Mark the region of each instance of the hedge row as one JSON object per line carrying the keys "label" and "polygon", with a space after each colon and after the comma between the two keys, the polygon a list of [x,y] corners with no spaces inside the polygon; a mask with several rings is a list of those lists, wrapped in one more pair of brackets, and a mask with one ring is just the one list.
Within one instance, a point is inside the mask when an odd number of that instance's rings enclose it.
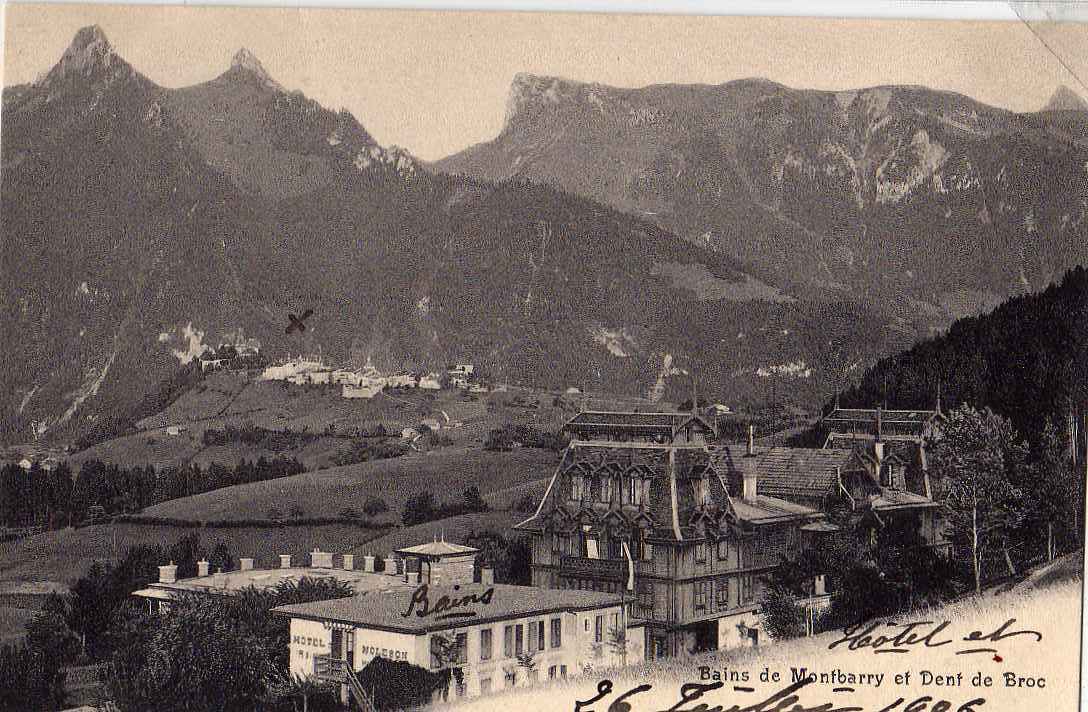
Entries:
{"label": "hedge row", "polygon": [[171,526],[185,528],[279,528],[301,526],[312,526],[342,524],[354,525],[362,529],[387,529],[396,525],[390,522],[377,522],[364,518],[334,517],[304,517],[289,519],[270,519],[266,518],[254,519],[220,520],[194,520],[166,517],[142,515],[118,515],[111,520],[115,523],[144,525]]}

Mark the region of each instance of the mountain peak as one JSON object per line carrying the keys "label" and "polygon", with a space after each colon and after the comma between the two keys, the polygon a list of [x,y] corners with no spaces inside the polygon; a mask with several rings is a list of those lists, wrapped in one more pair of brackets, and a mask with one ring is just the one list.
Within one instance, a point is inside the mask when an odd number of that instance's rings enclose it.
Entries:
{"label": "mountain peak", "polygon": [[111,53],[112,49],[106,36],[100,26],[96,25],[84,26],[77,32],[69,46],[69,51],[85,51],[90,48],[100,47]]}
{"label": "mountain peak", "polygon": [[97,72],[125,64],[114,51],[101,28],[95,24],[79,29],[59,61],[38,84],[45,84],[71,76],[89,77]]}
{"label": "mountain peak", "polygon": [[522,72],[514,75],[507,99],[505,120],[508,125],[516,116],[524,112],[548,108],[555,109],[561,105],[580,102],[585,99],[597,89],[607,89],[601,85],[585,83],[554,76],[538,75]]}
{"label": "mountain peak", "polygon": [[243,71],[255,78],[263,85],[270,88],[278,90],[282,90],[281,86],[273,80],[258,58],[251,52],[247,49],[243,47],[236,52],[232,60],[231,69]]}
{"label": "mountain peak", "polygon": [[1068,87],[1064,85],[1059,85],[1047,103],[1043,108],[1044,111],[1053,110],[1069,110],[1084,111],[1088,112],[1088,103],[1085,99]]}

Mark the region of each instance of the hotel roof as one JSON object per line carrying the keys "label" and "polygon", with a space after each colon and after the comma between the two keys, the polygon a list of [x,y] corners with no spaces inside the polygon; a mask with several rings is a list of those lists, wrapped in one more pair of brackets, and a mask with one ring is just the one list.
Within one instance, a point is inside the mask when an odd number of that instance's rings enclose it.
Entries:
{"label": "hotel roof", "polygon": [[[593,610],[620,605],[620,595],[578,590],[566,590],[498,584],[491,585],[472,584],[457,586],[426,586],[426,595],[432,611],[443,595],[454,602],[473,595],[476,601],[435,614],[420,616],[421,606],[417,603],[409,614],[411,600],[423,587],[401,588],[384,591],[369,591],[352,597],[283,606],[273,609],[273,613],[284,616],[319,621],[331,621],[390,631],[417,634],[532,616]],[[469,613],[473,615],[452,617],[456,613]],[[484,594],[490,589],[494,591],[488,599]]]}
{"label": "hotel roof", "polygon": [[614,430],[621,430],[643,432],[659,432],[673,434],[691,421],[699,422],[706,430],[713,432],[713,425],[699,415],[686,412],[622,412],[600,411],[583,411],[576,415],[563,426],[563,430],[585,431]]}
{"label": "hotel roof", "polygon": [[[777,498],[804,497],[823,497],[837,481],[837,468],[844,468],[853,455],[853,451],[844,449],[824,449],[756,446],[754,450],[758,477],[758,493]],[[715,468],[720,472],[739,470],[738,460],[745,457],[745,448],[736,446],[719,446],[710,449]]]}
{"label": "hotel roof", "polygon": [[172,583],[152,582],[147,588],[136,591],[133,595],[148,598],[168,598],[174,593],[231,594],[253,586],[261,590],[274,588],[284,581],[297,581],[303,578],[319,579],[330,578],[349,584],[357,592],[405,585],[400,577],[379,573],[331,568],[294,567],[290,568],[237,570],[200,577],[180,579]]}
{"label": "hotel roof", "polygon": [[[879,410],[881,421],[886,424],[893,423],[910,423],[921,424],[931,420],[938,416],[938,411],[921,409],[917,410],[884,410]],[[878,409],[864,409],[836,408],[823,418],[824,421],[876,422]]]}

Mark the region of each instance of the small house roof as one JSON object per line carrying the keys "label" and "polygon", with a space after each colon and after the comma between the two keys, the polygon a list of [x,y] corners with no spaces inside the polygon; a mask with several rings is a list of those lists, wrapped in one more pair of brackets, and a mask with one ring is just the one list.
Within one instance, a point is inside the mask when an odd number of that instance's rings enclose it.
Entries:
{"label": "small house roof", "polygon": [[398,554],[410,556],[442,557],[457,556],[478,553],[479,550],[473,547],[444,541],[433,542],[395,550]]}

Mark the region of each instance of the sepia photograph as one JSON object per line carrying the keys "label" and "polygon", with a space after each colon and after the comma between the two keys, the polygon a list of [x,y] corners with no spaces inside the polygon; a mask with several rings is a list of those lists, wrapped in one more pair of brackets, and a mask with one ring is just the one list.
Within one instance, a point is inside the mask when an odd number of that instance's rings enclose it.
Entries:
{"label": "sepia photograph", "polygon": [[1088,481],[1088,84],[1088,15],[1034,13],[1005,20],[7,3],[4,11],[0,173],[0,712],[514,712],[1076,712],[1081,700],[1085,486]]}

